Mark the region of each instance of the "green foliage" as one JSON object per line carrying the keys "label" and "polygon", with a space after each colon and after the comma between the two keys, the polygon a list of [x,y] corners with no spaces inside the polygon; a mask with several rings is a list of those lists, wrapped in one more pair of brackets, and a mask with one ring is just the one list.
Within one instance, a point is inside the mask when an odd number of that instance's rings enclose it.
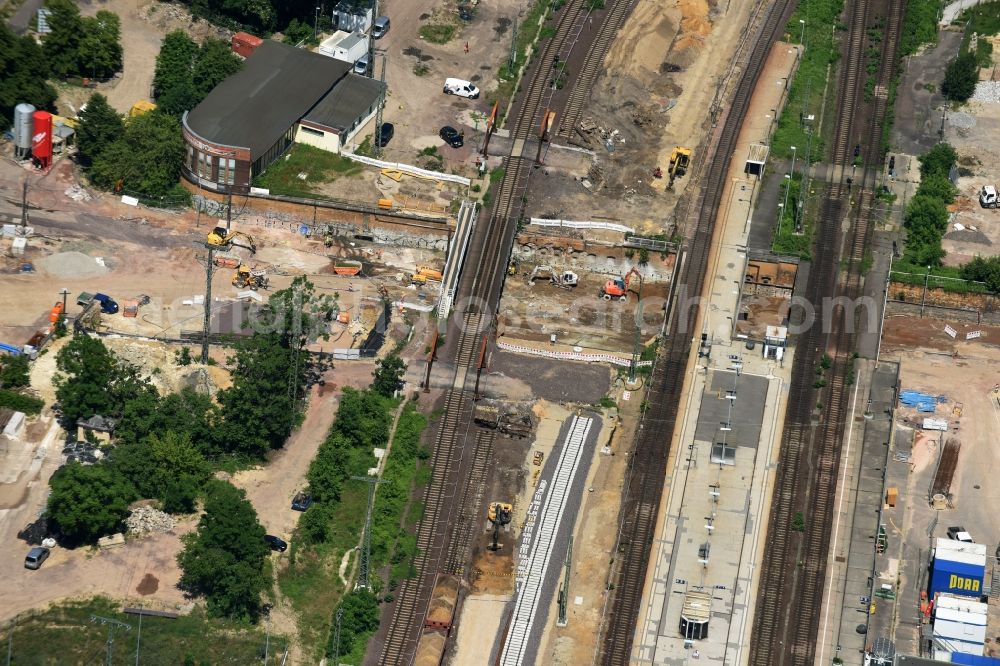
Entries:
{"label": "green foliage", "polygon": [[995,294],[1000,293],[1000,257],[995,256],[987,257],[977,256],[961,268],[961,275],[964,279],[982,282],[986,283],[986,287],[990,292]]}
{"label": "green foliage", "polygon": [[50,480],[51,492],[48,500],[47,515],[61,534],[64,543],[71,546],[95,542],[100,537],[118,531],[126,515],[128,505],[135,497],[133,489],[125,480],[115,474],[104,464],[85,466],[73,462],[56,471]]}
{"label": "green foliage", "polygon": [[375,392],[389,398],[393,397],[404,385],[403,379],[407,366],[398,355],[392,354],[377,362],[377,367],[374,373],[374,380],[371,387]]}
{"label": "green foliage", "polygon": [[205,512],[200,519],[197,532],[184,537],[185,548],[178,556],[178,562],[183,572],[179,585],[188,592],[206,596],[209,614],[233,618],[256,620],[260,613],[261,595],[268,583],[263,574],[264,562],[268,554],[268,547],[263,540],[265,531],[258,521],[256,512],[243,491],[225,482],[213,481],[208,488],[205,504]]}
{"label": "green foliage", "polygon": [[965,50],[949,63],[941,86],[941,90],[946,99],[956,102],[965,102],[973,95],[978,79],[979,70],[976,53]]}
{"label": "green foliage", "polygon": [[0,72],[4,72],[0,79],[0,116],[8,120],[12,118],[14,107],[20,103],[29,103],[39,109],[53,109],[58,94],[46,81],[50,74],[49,62],[41,47],[29,36],[17,37],[5,23],[0,23]]}
{"label": "green foliage", "polygon": [[192,388],[186,388],[179,392],[161,397],[153,391],[143,392],[125,403],[123,416],[115,431],[116,440],[122,444],[140,442],[150,435],[171,432],[189,439],[208,457],[219,451],[213,424],[218,417],[218,410],[208,395],[199,393]]}
{"label": "green foliage", "polygon": [[[379,624],[380,612],[377,599],[374,594],[366,590],[358,590],[345,595],[337,608],[343,610],[338,656],[346,655],[354,650],[356,642],[365,638],[376,630]],[[327,651],[327,657],[334,657],[333,637],[332,633]]]}
{"label": "green foliage", "polygon": [[95,17],[81,17],[77,6],[70,0],[48,0],[47,6],[51,13],[48,20],[50,32],[44,36],[43,49],[50,64],[52,73],[59,77],[80,76],[107,79],[123,67],[123,51],[120,42],[120,19],[116,14],[104,10],[98,11]]}
{"label": "green foliage", "polygon": [[961,25],[968,25],[966,35],[976,34],[983,36],[990,36],[1000,34],[1000,2],[994,1],[984,2],[963,11],[956,22]]}
{"label": "green foliage", "polygon": [[793,517],[791,527],[792,531],[801,532],[805,532],[805,525],[804,516],[802,512],[796,512]]}
{"label": "green foliage", "polygon": [[120,444],[113,452],[111,459],[114,469],[125,478],[129,479],[141,497],[160,499],[165,510],[172,513],[191,513],[195,507],[195,501],[211,474],[211,469],[199,448],[192,443],[189,435],[167,431],[160,433],[154,432],[140,442]]}
{"label": "green foliage", "polygon": [[942,6],[942,0],[909,0],[906,4],[903,27],[900,38],[900,51],[903,56],[914,54],[923,45],[937,42],[937,26],[938,16]]}
{"label": "green foliage", "polygon": [[124,122],[122,117],[109,105],[106,97],[99,93],[94,93],[88,101],[86,107],[79,115],[79,125],[76,130],[76,140],[79,154],[85,164],[90,164],[100,155],[102,151],[121,137],[124,132]]}
{"label": "green foliage", "polygon": [[283,42],[290,45],[294,46],[300,43],[312,43],[318,40],[314,40],[314,26],[305,21],[301,21],[293,18],[283,32]]}
{"label": "green foliage", "polygon": [[938,143],[931,150],[919,156],[918,160],[920,164],[920,171],[922,178],[926,178],[930,176],[939,176],[947,178],[952,168],[957,163],[957,154],[952,146],[946,143]]}
{"label": "green foliage", "polygon": [[943,201],[924,195],[917,195],[910,201],[904,216],[904,226],[907,230],[906,251],[906,260],[919,265],[939,265],[945,253],[941,247],[941,239],[947,229],[948,213]]}
{"label": "green foliage", "polygon": [[205,40],[200,47],[182,30],[176,30],[166,35],[156,60],[153,87],[159,110],[178,116],[195,107],[219,83],[242,68],[242,60],[232,52],[229,44],[223,40],[211,38]]}
{"label": "green foliage", "polygon": [[44,401],[40,399],[21,393],[5,389],[0,389],[0,408],[6,408],[25,413],[27,415],[35,415],[39,414],[44,406]]}
{"label": "green foliage", "polygon": [[[313,188],[320,184],[332,181],[337,177],[348,177],[361,173],[364,166],[343,156],[304,144],[295,144],[282,159],[271,165],[266,172],[254,179],[254,186],[269,189],[271,193],[291,196],[316,197]],[[306,173],[308,178],[304,181],[297,176],[301,173]]]}
{"label": "green foliage", "polygon": [[802,173],[796,173],[793,179],[783,179],[779,189],[782,204],[785,200],[785,190],[788,190],[787,201],[789,205],[779,208],[780,216],[779,223],[775,231],[772,247],[773,252],[780,255],[795,256],[807,260],[811,258],[812,244],[812,224],[804,212],[801,218],[797,219],[799,208],[799,201],[803,195],[801,191],[802,185]]}
{"label": "green foliage", "polygon": [[426,41],[435,44],[445,44],[455,37],[457,30],[457,26],[451,23],[429,23],[420,27],[419,32],[420,37]]}
{"label": "green foliage", "polygon": [[946,204],[952,203],[958,192],[956,188],[947,177],[935,173],[922,179],[917,191],[915,195],[925,195],[942,201]]}
{"label": "green foliage", "polygon": [[25,387],[30,384],[30,365],[27,355],[22,354],[15,356],[7,356],[0,359],[0,386],[7,389]]}
{"label": "green foliage", "polygon": [[137,369],[119,360],[99,339],[84,335],[76,335],[57,353],[56,364],[59,374],[55,376],[56,396],[66,417],[74,421],[87,418],[96,414],[116,418],[121,417],[126,403],[144,394],[156,393],[145,378],[139,376]]}
{"label": "green foliage", "polygon": [[89,173],[90,180],[99,187],[117,191],[121,190],[148,197],[162,197],[176,190],[185,153],[180,123],[178,119],[157,109],[128,119],[124,133],[120,138],[104,148],[95,158]]}
{"label": "green foliage", "polygon": [[292,16],[308,20],[311,24],[313,20],[314,5],[293,0],[199,0],[184,0],[184,4],[188,5],[194,15],[234,28],[244,27],[266,33],[270,32]]}
{"label": "green foliage", "polygon": [[328,504],[314,504],[309,510],[302,514],[297,526],[296,535],[307,544],[313,545],[325,543],[332,535],[333,519],[333,507]]}
{"label": "green foliage", "polygon": [[193,361],[190,348],[186,346],[182,346],[181,349],[175,352],[175,361],[180,366],[189,366]]}

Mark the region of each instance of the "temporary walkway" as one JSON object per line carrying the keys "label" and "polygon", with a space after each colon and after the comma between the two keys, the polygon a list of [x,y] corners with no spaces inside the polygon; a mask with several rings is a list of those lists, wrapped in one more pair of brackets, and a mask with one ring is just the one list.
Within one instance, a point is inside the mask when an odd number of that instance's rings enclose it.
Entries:
{"label": "temporary walkway", "polygon": [[463,200],[458,216],[455,233],[449,246],[438,303],[438,316],[439,320],[445,320],[449,315],[458,286],[470,238],[477,219],[477,205],[469,200]]}

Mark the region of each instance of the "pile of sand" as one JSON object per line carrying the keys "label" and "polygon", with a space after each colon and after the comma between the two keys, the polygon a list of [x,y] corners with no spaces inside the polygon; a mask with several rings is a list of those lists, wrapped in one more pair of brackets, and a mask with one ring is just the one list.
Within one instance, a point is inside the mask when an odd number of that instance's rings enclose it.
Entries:
{"label": "pile of sand", "polygon": [[42,269],[51,275],[58,277],[73,278],[80,278],[93,277],[106,273],[108,269],[94,258],[81,252],[71,251],[51,255],[38,262]]}

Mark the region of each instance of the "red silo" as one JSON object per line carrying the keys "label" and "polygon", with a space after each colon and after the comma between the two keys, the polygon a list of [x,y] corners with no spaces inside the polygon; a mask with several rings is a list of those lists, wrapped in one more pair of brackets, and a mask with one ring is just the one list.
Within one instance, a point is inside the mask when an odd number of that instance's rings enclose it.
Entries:
{"label": "red silo", "polygon": [[32,138],[32,153],[35,159],[39,161],[43,167],[47,166],[51,162],[52,152],[52,115],[45,111],[37,111],[33,113],[34,126],[34,130]]}

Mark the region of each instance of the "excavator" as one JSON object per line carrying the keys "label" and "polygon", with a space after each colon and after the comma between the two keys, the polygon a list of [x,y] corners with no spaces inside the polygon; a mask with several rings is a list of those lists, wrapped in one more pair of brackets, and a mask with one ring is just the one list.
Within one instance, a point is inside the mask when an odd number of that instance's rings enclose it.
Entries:
{"label": "excavator", "polygon": [[577,274],[573,271],[565,270],[560,273],[554,270],[551,266],[545,265],[535,266],[528,278],[528,284],[533,285],[537,279],[542,279],[547,280],[556,286],[569,288],[577,286],[579,279]]}
{"label": "excavator", "polygon": [[416,272],[411,275],[411,282],[414,284],[423,285],[430,281],[440,282],[443,278],[442,272],[429,266],[418,266]]}
{"label": "excavator", "polygon": [[493,525],[493,530],[492,543],[489,549],[495,552],[499,549],[498,541],[500,528],[509,524],[512,519],[513,507],[510,503],[494,502],[489,505],[488,514],[488,519]]}
{"label": "excavator", "polygon": [[[254,239],[246,233],[234,230],[228,231],[222,227],[215,227],[208,235],[206,241],[208,245],[222,247],[227,247],[232,245],[250,250],[251,254],[256,254],[256,245]],[[236,238],[245,240],[245,244],[235,242]]]}
{"label": "excavator", "polygon": [[268,285],[268,280],[265,269],[251,269],[249,266],[241,264],[233,275],[232,282],[233,286],[240,288],[248,288],[255,291],[259,289],[266,289]]}
{"label": "excavator", "polygon": [[681,146],[676,146],[671,153],[668,170],[669,174],[668,188],[672,188],[677,177],[683,177],[690,165],[692,154],[692,150]]}
{"label": "excavator", "polygon": [[519,262],[517,258],[511,256],[508,263],[507,274],[509,276],[517,275],[516,274],[519,266]]}
{"label": "excavator", "polygon": [[616,299],[622,302],[627,301],[630,283],[633,275],[641,277],[641,273],[634,266],[621,278],[614,278],[607,281],[602,290],[602,296],[604,300],[609,300]]}

